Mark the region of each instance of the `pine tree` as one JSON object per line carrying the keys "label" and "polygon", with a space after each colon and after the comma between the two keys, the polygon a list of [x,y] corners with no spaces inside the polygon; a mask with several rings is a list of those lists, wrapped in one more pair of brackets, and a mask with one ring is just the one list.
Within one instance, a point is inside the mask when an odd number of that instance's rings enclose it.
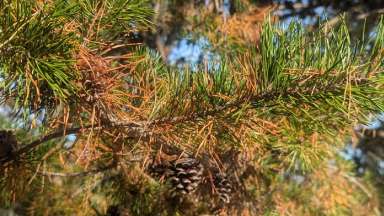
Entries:
{"label": "pine tree", "polygon": [[[235,17],[225,21],[215,19],[210,13],[204,14],[209,21],[202,32],[213,44],[217,44],[220,60],[216,67],[179,68],[167,65],[163,57],[142,44],[141,35],[150,35],[156,28],[155,15],[150,1],[136,0],[73,0],[39,1],[3,0],[0,4],[0,75],[2,107],[10,110],[0,122],[0,208],[13,209],[21,215],[193,215],[210,214],[233,215],[362,215],[380,214],[380,200],[371,183],[350,174],[351,165],[338,158],[338,149],[352,133],[351,128],[356,123],[368,123],[371,114],[383,111],[384,22],[382,17],[377,23],[376,32],[357,42],[352,40],[346,23],[332,30],[319,28],[311,33],[296,21],[285,29],[267,18],[257,36],[247,37],[233,30],[241,18]],[[243,17],[251,17],[256,9],[250,8]]]}

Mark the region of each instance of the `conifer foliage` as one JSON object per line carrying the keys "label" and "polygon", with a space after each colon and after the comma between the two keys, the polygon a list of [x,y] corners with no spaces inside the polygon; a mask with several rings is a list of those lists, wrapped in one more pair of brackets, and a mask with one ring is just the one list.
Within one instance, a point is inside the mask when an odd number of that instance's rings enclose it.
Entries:
{"label": "conifer foliage", "polygon": [[[328,214],[339,215],[369,209],[377,210],[377,197],[348,173],[345,163],[336,160],[331,167],[329,160],[337,156],[337,147],[350,132],[349,127],[358,121],[366,122],[370,113],[383,111],[384,20],[378,21],[376,32],[357,42],[352,42],[345,24],[331,31],[325,29],[309,32],[295,22],[284,29],[266,18],[257,44],[239,43],[220,32],[211,31],[205,35],[212,43],[225,37],[230,51],[220,48],[220,61],[216,68],[199,67],[195,70],[168,66],[160,56],[137,41],[139,37],[155,29],[153,6],[150,1],[136,0],[65,0],[45,1],[3,0],[0,4],[0,91],[2,106],[11,111],[1,120],[0,141],[0,208],[13,209],[21,215],[193,215],[210,214],[233,215],[315,215]],[[207,30],[218,28],[214,22],[206,25]],[[295,177],[301,175],[305,180],[299,184]],[[333,184],[342,189],[333,190]],[[353,209],[352,204],[362,203]]]}

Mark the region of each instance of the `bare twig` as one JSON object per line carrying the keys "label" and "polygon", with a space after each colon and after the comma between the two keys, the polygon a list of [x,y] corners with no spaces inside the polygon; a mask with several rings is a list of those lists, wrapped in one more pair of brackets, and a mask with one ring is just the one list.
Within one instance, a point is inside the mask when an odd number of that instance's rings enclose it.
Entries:
{"label": "bare twig", "polygon": [[63,173],[52,172],[44,171],[40,171],[37,173],[44,176],[57,177],[83,177],[89,175],[96,174],[102,172],[107,171],[115,167],[116,167],[116,163],[112,163],[111,165],[97,169],[90,170],[81,172]]}
{"label": "bare twig", "polygon": [[357,180],[357,179],[346,174],[343,174],[343,178],[344,177],[352,183],[353,183],[359,188],[370,198],[372,198],[372,195],[366,187]]}

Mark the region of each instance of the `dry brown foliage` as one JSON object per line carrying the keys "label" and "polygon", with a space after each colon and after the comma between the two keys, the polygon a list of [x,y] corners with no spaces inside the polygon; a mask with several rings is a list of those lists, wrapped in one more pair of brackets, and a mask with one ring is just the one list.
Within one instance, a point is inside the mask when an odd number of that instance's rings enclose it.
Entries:
{"label": "dry brown foliage", "polygon": [[[237,42],[242,43],[256,43],[259,41],[261,29],[263,23],[268,15],[274,10],[275,6],[271,5],[265,5],[261,6],[249,6],[249,9],[245,12],[233,15],[226,20],[220,19],[216,19],[219,24],[219,31],[223,32],[224,34],[234,38]],[[271,19],[276,19],[275,17]]]}

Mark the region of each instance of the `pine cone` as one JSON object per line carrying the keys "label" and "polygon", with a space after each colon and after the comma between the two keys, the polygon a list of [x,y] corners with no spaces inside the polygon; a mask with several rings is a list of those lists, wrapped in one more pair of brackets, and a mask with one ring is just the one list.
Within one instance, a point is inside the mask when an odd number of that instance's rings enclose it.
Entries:
{"label": "pine cone", "polygon": [[168,161],[164,161],[150,165],[148,171],[151,176],[157,179],[164,179],[170,181],[174,192],[182,194],[188,194],[194,191],[198,187],[202,180],[203,171],[203,167],[201,163],[197,160],[193,158],[189,157],[183,157],[183,158],[175,160]]}
{"label": "pine cone", "polygon": [[84,88],[87,94],[83,96],[85,96],[85,100],[88,102],[94,102],[100,98],[104,91],[104,86],[102,82],[103,81],[89,80],[85,80],[84,83]]}
{"label": "pine cone", "polygon": [[154,164],[150,165],[149,169],[148,169],[150,176],[151,176],[157,179],[160,179],[164,177],[169,177],[170,172],[171,170],[169,165],[165,164],[161,163],[163,164]]}
{"label": "pine cone", "polygon": [[198,187],[202,180],[203,168],[202,164],[197,160],[193,158],[181,158],[173,163],[173,165],[172,169],[173,173],[170,175],[170,179],[175,191],[175,192],[183,194],[188,194],[192,192]]}
{"label": "pine cone", "polygon": [[230,201],[232,189],[232,186],[230,182],[227,177],[219,173],[218,172],[215,176],[214,183],[216,190],[219,196],[219,199],[225,203],[229,203]]}

